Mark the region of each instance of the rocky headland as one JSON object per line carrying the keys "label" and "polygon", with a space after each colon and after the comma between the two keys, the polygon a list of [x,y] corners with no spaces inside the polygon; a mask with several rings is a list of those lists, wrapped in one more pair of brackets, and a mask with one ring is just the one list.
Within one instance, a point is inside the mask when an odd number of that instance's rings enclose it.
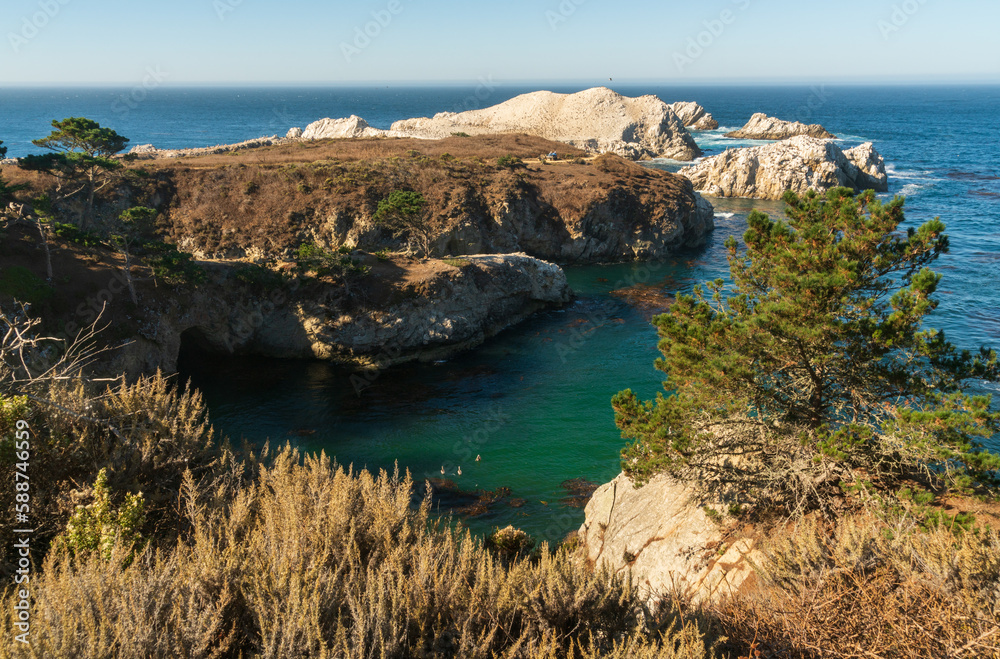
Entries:
{"label": "rocky headland", "polygon": [[819,139],[835,139],[835,135],[831,134],[821,125],[817,124],[807,125],[800,122],[784,121],[767,115],[763,113],[755,113],[748,122],[741,129],[725,134],[728,138],[759,140],[781,140],[803,135]]}
{"label": "rocky headland", "polygon": [[760,199],[780,199],[788,189],[801,194],[811,189],[821,193],[838,186],[848,187],[858,191],[872,189],[881,192],[889,190],[884,160],[869,142],[844,151],[833,142],[801,136],[759,147],[732,149],[683,169],[679,173],[692,181],[696,190],[711,196],[722,197],[746,197]]}
{"label": "rocky headland", "polygon": [[[183,162],[172,160],[156,161],[147,184],[158,208],[164,209],[164,224],[175,244],[203,259],[289,259],[302,243],[316,243],[333,249],[347,244],[371,251],[404,249],[405,244],[374,219],[379,202],[396,190],[413,190],[426,200],[423,224],[432,257],[521,252],[560,264],[626,261],[655,258],[701,244],[714,228],[714,210],[684,177],[643,167],[611,154],[588,158],[586,153],[533,136],[450,137],[431,141],[411,139],[298,142],[241,156],[208,156]],[[562,161],[529,162],[530,156],[561,149]]]}
{"label": "rocky headland", "polygon": [[[592,263],[653,258],[702,243],[713,228],[713,209],[684,177],[645,168],[611,154],[594,157],[568,146],[521,134],[434,140],[392,139],[286,140],[271,146],[256,142],[237,149],[184,150],[165,158],[161,152],[127,165],[119,185],[98,197],[92,222],[98,225],[130,206],[143,205],[159,209],[158,235],[192,256],[205,278],[183,282],[166,281],[147,264],[134,267],[137,302],[131,302],[122,277],[122,255],[93,237],[52,237],[53,270],[64,284],[35,308],[54,327],[86,327],[106,303],[101,322],[114,326],[112,372],[134,374],[174,370],[183,346],[224,354],[331,360],[360,367],[381,368],[406,361],[440,359],[470,348],[543,308],[564,304],[572,296],[559,263]],[[379,202],[400,189],[416,193],[425,201],[416,231],[428,232],[429,259],[407,255],[407,239],[374,219]],[[38,257],[37,237],[15,219],[1,220],[11,233],[0,249],[5,266],[22,267],[44,282],[46,264]],[[303,244],[323,252],[330,266],[311,273],[298,251]],[[530,161],[530,156],[559,148],[567,159],[552,162]],[[17,181],[29,174],[9,167],[4,171]]]}

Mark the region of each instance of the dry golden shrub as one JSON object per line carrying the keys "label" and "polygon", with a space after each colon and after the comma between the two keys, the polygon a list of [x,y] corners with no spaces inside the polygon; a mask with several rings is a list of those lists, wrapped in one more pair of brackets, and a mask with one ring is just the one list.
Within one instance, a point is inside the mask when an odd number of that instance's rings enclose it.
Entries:
{"label": "dry golden shrub", "polygon": [[744,650],[755,637],[764,656],[786,657],[979,658],[1000,657],[1000,534],[984,527],[957,535],[949,528],[922,529],[915,520],[901,517],[889,522],[866,514],[842,519],[832,533],[811,519],[773,541],[766,551],[767,560],[759,566],[760,586],[755,592],[721,604],[714,612],[728,636],[742,640]]}
{"label": "dry golden shrub", "polygon": [[[572,553],[543,549],[534,557],[508,562],[494,555],[469,533],[429,519],[429,502],[413,506],[411,480],[398,474],[351,473],[323,456],[304,456],[286,448],[252,482],[222,496],[188,471],[183,487],[184,513],[192,529],[178,543],[148,547],[130,563],[119,554],[106,561],[96,554],[71,557],[52,551],[33,584],[32,646],[4,645],[2,656],[157,657],[511,657],[706,657],[706,644],[696,625],[669,627],[672,618],[657,619],[645,614],[637,590],[626,580],[606,572],[594,572]],[[12,624],[12,591],[4,597],[3,625]]]}

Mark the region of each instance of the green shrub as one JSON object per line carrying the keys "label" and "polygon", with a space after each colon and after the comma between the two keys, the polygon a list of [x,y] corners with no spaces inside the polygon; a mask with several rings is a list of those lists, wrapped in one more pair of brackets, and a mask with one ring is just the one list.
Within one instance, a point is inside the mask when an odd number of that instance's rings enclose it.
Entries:
{"label": "green shrub", "polygon": [[85,552],[97,552],[106,560],[110,559],[115,546],[120,545],[130,551],[140,543],[141,539],[140,529],[145,521],[144,510],[144,499],[142,493],[128,494],[121,505],[117,510],[112,510],[110,493],[107,482],[107,469],[101,469],[93,486],[92,491],[93,502],[85,506],[78,506],[67,524],[65,534],[57,541],[57,545],[73,554]]}
{"label": "green shrub", "polygon": [[523,161],[518,157],[511,155],[506,155],[498,158],[496,163],[498,168],[505,169],[510,169],[512,170],[518,168],[523,167]]}
{"label": "green shrub", "polygon": [[11,266],[0,269],[0,295],[8,295],[18,301],[30,304],[39,304],[51,298],[54,293],[53,289],[41,278],[23,266]]}
{"label": "green shrub", "polygon": [[180,251],[175,245],[161,242],[152,242],[144,245],[145,250],[151,255],[147,257],[147,262],[152,270],[154,276],[173,284],[199,284],[207,280],[207,275],[204,269],[195,262],[192,254]]}

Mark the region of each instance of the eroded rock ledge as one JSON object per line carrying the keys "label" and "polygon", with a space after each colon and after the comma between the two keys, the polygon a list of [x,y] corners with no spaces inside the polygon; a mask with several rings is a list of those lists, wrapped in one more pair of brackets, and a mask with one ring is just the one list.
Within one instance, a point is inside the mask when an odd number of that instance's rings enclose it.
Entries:
{"label": "eroded rock ledge", "polygon": [[359,255],[372,271],[348,286],[315,280],[264,291],[236,280],[231,273],[217,267],[211,281],[182,294],[150,302],[136,341],[120,350],[118,368],[127,373],[150,372],[158,368],[174,372],[183,342],[188,342],[211,353],[329,360],[355,366],[381,368],[406,362],[442,359],[471,348],[542,309],[563,304],[572,296],[564,273],[558,266],[522,254],[476,255],[448,261],[396,259],[382,262],[370,255]]}
{"label": "eroded rock ledge", "polygon": [[760,147],[732,149],[681,170],[680,174],[690,179],[698,191],[716,197],[745,197],[761,199],[780,199],[788,189],[802,194],[811,188],[821,193],[838,186],[848,187],[858,191],[872,189],[881,192],[888,191],[888,180],[883,159],[869,142],[845,151],[834,143],[805,136],[801,136]]}
{"label": "eroded rock ledge", "polygon": [[821,125],[817,124],[807,125],[800,122],[790,122],[767,116],[763,113],[755,113],[743,128],[726,134],[726,137],[740,139],[767,140],[781,140],[803,135],[819,139],[835,139],[834,135],[830,133]]}

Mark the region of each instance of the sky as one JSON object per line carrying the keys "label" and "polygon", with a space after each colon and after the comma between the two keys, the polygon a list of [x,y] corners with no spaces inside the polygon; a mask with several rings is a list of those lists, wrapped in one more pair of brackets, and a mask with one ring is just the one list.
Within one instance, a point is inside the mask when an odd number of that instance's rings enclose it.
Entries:
{"label": "sky", "polygon": [[823,2],[800,0],[356,0],[4,0],[0,5],[0,85],[105,84],[109,85],[425,83],[494,80],[499,82],[613,80],[619,83],[657,81],[673,83],[1000,82],[1000,2],[993,0],[846,0]]}

